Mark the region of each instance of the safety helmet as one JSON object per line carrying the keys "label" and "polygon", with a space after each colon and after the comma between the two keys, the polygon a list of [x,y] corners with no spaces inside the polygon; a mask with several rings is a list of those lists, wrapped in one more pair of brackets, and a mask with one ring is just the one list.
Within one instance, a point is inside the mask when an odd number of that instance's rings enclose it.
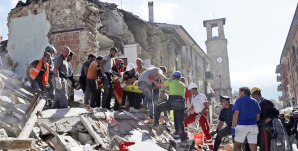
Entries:
{"label": "safety helmet", "polygon": [[172,75],[174,76],[181,77],[181,72],[179,71],[175,71],[175,73],[174,71]]}
{"label": "safety helmet", "polygon": [[188,87],[189,91],[190,90],[194,88],[198,88],[198,86],[194,83],[190,83]]}
{"label": "safety helmet", "polygon": [[51,52],[56,53],[57,53],[57,52],[54,46],[50,45],[45,48],[45,52],[53,51]]}
{"label": "safety helmet", "polygon": [[130,63],[126,66],[126,71],[129,71],[135,68],[134,64]]}
{"label": "safety helmet", "polygon": [[261,89],[257,87],[253,87],[251,90],[251,96],[254,92],[259,91],[261,92]]}

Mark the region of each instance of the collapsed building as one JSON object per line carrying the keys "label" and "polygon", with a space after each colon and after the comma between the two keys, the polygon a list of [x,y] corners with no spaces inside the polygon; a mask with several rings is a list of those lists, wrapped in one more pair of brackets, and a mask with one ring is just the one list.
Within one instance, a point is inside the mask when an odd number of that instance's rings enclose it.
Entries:
{"label": "collapsed building", "polygon": [[[210,123],[216,121],[219,109],[214,99],[214,92],[209,84],[213,81],[212,64],[214,61],[207,55],[189,34],[181,25],[177,25],[154,22],[153,15],[153,2],[148,2],[149,10],[149,22],[142,19],[130,12],[117,8],[116,4],[102,2],[98,0],[27,0],[24,4],[21,0],[13,10],[9,13],[8,22],[9,33],[5,51],[1,56],[6,55],[10,57],[7,61],[7,69],[13,69],[20,78],[25,77],[25,70],[26,66],[43,55],[44,48],[50,44],[56,47],[59,55],[64,46],[68,46],[74,53],[73,59],[71,62],[74,72],[77,77],[80,72],[82,64],[87,58],[88,54],[104,55],[108,54],[111,47],[115,46],[120,50],[116,57],[123,59],[125,63],[135,63],[136,58],[142,58],[145,66],[153,65],[156,66],[166,66],[168,70],[168,76],[173,72],[177,70],[181,71],[186,80],[187,85],[192,82],[196,83],[199,87],[199,91],[206,94],[210,101]],[[148,117],[144,114],[131,114],[114,112],[110,113],[99,109],[92,117],[85,109],[77,108],[78,109],[53,110],[39,111],[43,116],[38,116],[37,123],[47,123],[43,125],[38,125],[40,137],[49,137],[56,136],[55,144],[61,144],[66,147],[65,138],[57,133],[67,133],[71,135],[88,135],[88,139],[81,140],[80,144],[100,144],[103,149],[109,148],[117,150],[119,143],[130,139],[122,139],[131,133],[137,133],[139,142],[149,139],[166,149],[175,146],[170,141],[169,130],[154,131],[143,122]],[[6,125],[12,135],[18,136],[20,132],[26,124],[24,121],[19,121],[19,128],[12,128],[13,123],[19,120],[4,122],[1,126]],[[14,97],[22,98],[29,102],[19,103],[28,105],[21,113],[27,110],[35,96],[28,89],[25,94],[13,93]],[[115,132],[115,123],[110,124],[108,120],[111,114],[121,128],[120,132]],[[20,89],[27,89],[19,84],[18,88],[12,87],[10,93]],[[9,104],[18,111],[18,105],[11,102]],[[46,144],[51,144],[51,138],[47,138]],[[86,120],[93,124],[90,125],[86,124]],[[77,113],[75,115],[67,113]],[[75,147],[77,143],[72,143]]]}

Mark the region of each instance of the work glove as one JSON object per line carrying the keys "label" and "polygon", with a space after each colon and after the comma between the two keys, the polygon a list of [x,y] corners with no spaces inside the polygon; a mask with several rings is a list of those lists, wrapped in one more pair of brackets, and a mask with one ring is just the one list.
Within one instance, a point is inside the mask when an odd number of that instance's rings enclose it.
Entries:
{"label": "work glove", "polygon": [[235,128],[232,128],[232,136],[235,137]]}
{"label": "work glove", "polygon": [[55,77],[56,85],[57,90],[58,89],[62,89],[62,87],[61,78],[59,77]]}

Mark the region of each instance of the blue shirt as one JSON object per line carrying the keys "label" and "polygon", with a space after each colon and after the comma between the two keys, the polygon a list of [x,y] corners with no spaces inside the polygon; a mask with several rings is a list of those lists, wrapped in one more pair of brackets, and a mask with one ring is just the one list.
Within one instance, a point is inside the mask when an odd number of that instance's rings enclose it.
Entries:
{"label": "blue shirt", "polygon": [[239,115],[237,123],[237,125],[257,125],[257,114],[260,114],[261,112],[261,110],[259,104],[255,99],[251,98],[248,96],[244,96],[242,97],[237,99],[234,105],[233,110],[234,111],[239,111]]}
{"label": "blue shirt", "polygon": [[81,73],[81,77],[86,78],[87,78],[87,75],[85,75],[84,70],[85,65],[87,68],[88,69],[90,65],[90,62],[88,60],[84,62],[82,66]]}

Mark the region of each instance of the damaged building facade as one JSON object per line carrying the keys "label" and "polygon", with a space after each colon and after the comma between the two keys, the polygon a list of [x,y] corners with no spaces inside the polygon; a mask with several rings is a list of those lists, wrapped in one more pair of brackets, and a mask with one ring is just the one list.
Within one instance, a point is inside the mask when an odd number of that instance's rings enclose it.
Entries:
{"label": "damaged building facade", "polygon": [[[108,54],[111,47],[116,46],[120,51],[115,58],[122,58],[126,63],[135,63],[136,58],[143,58],[145,66],[153,65],[156,66],[165,65],[169,70],[168,75],[174,71],[180,70],[188,83],[193,82],[198,83],[200,91],[211,95],[212,91],[209,83],[212,81],[212,61],[181,25],[174,25],[154,22],[152,11],[150,22],[144,21],[137,16],[124,10],[118,9],[116,4],[106,3],[98,1],[76,0],[66,0],[62,1],[56,0],[39,0],[33,1],[27,0],[26,3],[19,2],[16,7],[9,12],[8,23],[9,31],[7,47],[8,53],[19,65],[16,69],[16,73],[24,76],[26,66],[34,60],[42,56],[45,47],[50,44],[55,46],[59,55],[64,46],[69,46],[74,53],[72,63],[75,75],[79,73],[83,61],[87,60],[88,53],[93,53],[97,55],[104,55]],[[153,7],[153,3],[149,2],[149,8]]]}

